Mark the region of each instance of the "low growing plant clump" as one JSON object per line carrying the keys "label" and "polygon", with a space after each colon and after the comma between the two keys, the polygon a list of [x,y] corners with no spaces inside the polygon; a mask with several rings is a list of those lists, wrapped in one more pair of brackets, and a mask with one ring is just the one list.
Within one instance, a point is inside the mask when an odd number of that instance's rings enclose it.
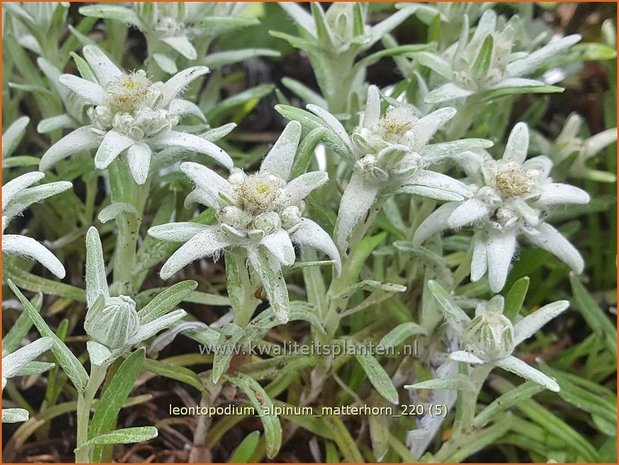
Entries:
{"label": "low growing plant clump", "polygon": [[3,8],[3,323],[3,461],[156,462],[463,462],[616,462],[616,72],[614,4],[451,3],[308,3],[4,3]]}

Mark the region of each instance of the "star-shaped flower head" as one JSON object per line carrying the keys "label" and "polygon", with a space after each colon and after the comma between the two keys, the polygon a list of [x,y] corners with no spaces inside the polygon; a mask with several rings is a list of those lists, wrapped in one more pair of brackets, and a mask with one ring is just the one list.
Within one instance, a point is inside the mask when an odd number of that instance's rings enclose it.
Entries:
{"label": "star-shaped flower head", "polygon": [[134,2],[124,6],[107,4],[103,3],[81,7],[79,11],[81,15],[118,20],[137,28],[145,35],[149,48],[149,55],[164,72],[177,73],[176,59],[178,54],[188,60],[197,60],[198,54],[196,39],[200,40],[199,45],[208,47],[208,40],[220,35],[242,27],[258,24],[257,20],[253,18],[238,16],[245,6],[242,2],[161,2],[154,3]]}
{"label": "star-shaped flower head", "polygon": [[418,110],[410,104],[388,100],[389,104],[385,112],[381,111],[381,97],[378,88],[372,85],[368,87],[367,103],[359,124],[350,137],[338,120],[326,110],[316,105],[307,105],[309,110],[323,120],[325,125],[339,137],[350,154],[354,165],[352,177],[345,190],[340,205],[335,231],[336,244],[342,253],[346,251],[349,237],[353,229],[365,216],[379,196],[387,196],[397,193],[407,193],[444,201],[461,200],[470,197],[471,193],[464,184],[446,175],[430,170],[432,165],[470,149],[488,147],[492,145],[490,141],[479,139],[469,139],[433,144],[429,143],[436,132],[455,116],[457,110],[449,107],[439,109],[425,116],[421,116]]}
{"label": "star-shaped flower head", "polygon": [[27,208],[33,204],[71,188],[71,182],[65,181],[59,181],[32,187],[31,186],[44,178],[44,173],[35,171],[21,175],[5,184],[2,188],[2,253],[8,255],[17,255],[36,260],[61,280],[65,275],[65,269],[61,262],[45,247],[35,240],[26,236],[17,234],[4,234],[4,230],[15,217],[19,215]]}
{"label": "star-shaped flower head", "polygon": [[527,77],[543,66],[546,61],[567,49],[579,41],[581,37],[576,34],[558,39],[531,53],[515,50],[517,36],[520,20],[516,15],[506,22],[499,21],[495,12],[487,9],[483,14],[470,40],[468,20],[464,22],[459,40],[446,50],[442,56],[428,52],[420,52],[417,58],[421,64],[430,68],[448,82],[430,92],[426,98],[427,103],[436,103],[483,93],[496,92],[547,92],[560,90],[548,86],[542,81]]}
{"label": "star-shaped flower head", "polygon": [[288,295],[281,268],[295,263],[295,254],[293,243],[313,248],[326,254],[334,261],[336,273],[340,273],[340,256],[331,238],[318,224],[303,216],[305,198],[314,190],[327,182],[328,175],[321,171],[305,173],[294,179],[289,179],[301,134],[301,125],[297,122],[290,122],[263,161],[257,173],[247,174],[235,168],[227,180],[210,169],[195,163],[187,162],[181,164],[181,169],[195,184],[195,190],[187,196],[186,204],[198,202],[215,210],[218,221],[217,225],[201,225],[193,222],[167,224],[153,227],[147,232],[158,239],[185,243],[166,261],[159,275],[165,280],[193,261],[207,257],[216,257],[225,249],[240,248],[246,250],[250,266],[260,278],[276,315],[281,322],[287,322],[289,309]]}
{"label": "star-shaped flower head", "polygon": [[576,113],[571,113],[567,119],[560,133],[554,141],[550,141],[538,132],[532,133],[533,141],[541,153],[547,154],[554,162],[553,176],[559,175],[593,180],[603,182],[616,182],[616,175],[606,171],[597,170],[588,166],[589,161],[607,147],[617,141],[617,128],[610,128],[584,139],[581,133],[584,119]]}
{"label": "star-shaped flower head", "polygon": [[577,250],[553,227],[544,221],[548,213],[559,206],[589,203],[590,197],[585,191],[570,185],[553,182],[549,175],[553,163],[546,156],[540,156],[526,160],[529,143],[529,133],[526,124],[518,123],[514,127],[508,139],[502,159],[494,160],[489,154],[469,152],[465,167],[471,181],[469,187],[474,194],[473,198],[463,201],[446,203],[433,212],[419,227],[413,240],[418,244],[445,229],[458,229],[466,227],[474,229],[471,281],[479,281],[487,272],[492,292],[499,292],[505,284],[511,262],[516,250],[517,238],[522,237],[528,242],[550,252],[566,263],[577,273],[581,273],[584,267],[583,259]]}
{"label": "star-shaped flower head", "polygon": [[106,271],[100,239],[96,228],[92,227],[87,231],[86,244],[87,253],[86,262],[86,295],[88,308],[84,325],[85,330],[90,339],[87,344],[91,362],[102,365],[110,364],[120,356],[134,346],[150,338],[160,331],[167,328],[185,316],[186,312],[181,309],[172,311],[171,307],[159,305],[155,308],[149,304],[137,312],[135,302],[129,296],[111,296],[107,283]]}
{"label": "star-shaped flower head", "polygon": [[[51,348],[53,344],[52,338],[47,337],[43,337],[9,354],[3,354],[2,359],[2,389],[3,391],[8,380],[14,377],[37,374],[51,369],[54,365],[53,363],[38,362],[32,363],[34,359]],[[11,423],[27,421],[29,417],[28,411],[21,408],[2,408],[2,423]]]}
{"label": "star-shaped flower head", "polygon": [[475,316],[472,320],[464,311],[453,302],[446,291],[436,281],[429,281],[428,285],[432,293],[439,303],[439,308],[443,314],[447,323],[455,329],[460,336],[464,346],[462,350],[455,351],[450,353],[450,358],[456,361],[471,364],[490,364],[504,369],[557,393],[560,389],[556,381],[512,355],[516,346],[533,335],[548,322],[566,310],[569,306],[569,301],[558,301],[544,306],[523,318],[513,322],[503,314],[504,306],[504,300],[502,296],[496,294],[490,301],[479,303],[475,311]]}
{"label": "star-shaped flower head", "polygon": [[189,68],[180,72],[165,82],[152,82],[143,70],[126,73],[122,71],[97,47],[89,45],[84,47],[83,54],[91,70],[85,71],[86,79],[67,74],[60,75],[59,82],[70,89],[92,105],[88,112],[91,123],[72,132],[50,147],[41,159],[40,170],[50,169],[57,162],[73,154],[96,148],[95,165],[97,169],[106,169],[120,154],[125,154],[133,179],[139,184],[145,183],[148,175],[153,152],[170,147],[177,147],[207,155],[228,168],[232,168],[232,161],[228,154],[211,142],[199,136],[173,130],[183,115],[192,115],[204,118],[196,104],[178,98],[187,85],[197,78],[209,72],[208,68],[201,66]]}

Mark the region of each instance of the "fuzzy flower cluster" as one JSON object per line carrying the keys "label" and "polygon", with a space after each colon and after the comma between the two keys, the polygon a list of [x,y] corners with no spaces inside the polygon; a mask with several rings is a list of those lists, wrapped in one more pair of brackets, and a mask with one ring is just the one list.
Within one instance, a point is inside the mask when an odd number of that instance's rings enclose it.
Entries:
{"label": "fuzzy flower cluster", "polygon": [[597,170],[589,166],[589,161],[610,145],[617,141],[617,128],[610,128],[586,138],[582,137],[583,126],[584,122],[582,116],[576,113],[571,113],[567,119],[561,131],[553,142],[537,132],[533,132],[532,138],[540,152],[546,154],[552,159],[555,166],[553,172],[562,171],[563,176],[567,175],[574,178],[581,178],[604,182],[616,182],[616,175],[606,171]]}
{"label": "fuzzy flower cluster", "polygon": [[577,34],[558,39],[531,53],[515,50],[516,41],[520,20],[516,15],[502,25],[494,11],[488,9],[482,15],[472,36],[469,39],[469,28],[467,15],[463,24],[459,41],[448,48],[441,55],[428,52],[421,52],[418,57],[420,63],[436,72],[448,82],[430,92],[425,99],[429,103],[437,103],[481,93],[509,89],[518,91],[523,90],[527,92],[548,91],[545,83],[539,80],[526,78],[540,68],[547,60],[571,47],[582,38]]}
{"label": "fuzzy flower cluster", "polygon": [[126,73],[122,71],[96,46],[85,46],[83,52],[92,73],[91,80],[63,73],[58,81],[91,104],[88,113],[91,123],[72,132],[50,147],[41,159],[40,169],[45,171],[64,158],[86,150],[97,149],[95,156],[95,166],[99,169],[105,169],[122,154],[126,154],[126,159],[133,177],[137,184],[144,184],[148,176],[153,153],[168,147],[176,147],[207,155],[227,167],[232,167],[232,160],[223,150],[204,138],[191,134],[174,130],[183,116],[193,115],[204,119],[202,113],[196,105],[179,97],[187,85],[210,70],[205,67],[193,67],[182,71],[165,82],[152,82],[143,70]]}
{"label": "fuzzy flower cluster", "polygon": [[488,301],[479,303],[475,310],[475,315],[472,319],[459,307],[451,299],[445,290],[436,281],[429,281],[428,285],[432,293],[439,303],[440,309],[449,325],[458,333],[463,343],[463,350],[451,351],[450,358],[456,361],[474,365],[490,365],[502,368],[555,392],[560,390],[559,385],[551,378],[512,355],[516,346],[533,335],[548,322],[556,317],[569,307],[569,301],[557,301],[544,306],[530,314],[513,322],[503,314],[505,302],[502,296],[497,295]]}
{"label": "fuzzy flower cluster", "polygon": [[[206,39],[245,26],[257,24],[255,19],[238,16],[245,6],[242,2],[159,2],[155,3],[135,2],[125,6],[103,4],[90,5],[79,8],[81,15],[119,20],[138,29],[146,36],[149,48],[149,55],[164,72],[172,74],[177,72],[176,58],[177,54],[188,60],[197,60],[199,55],[195,39]],[[201,40],[201,43],[209,42]]]}
{"label": "fuzzy flower cluster", "polygon": [[195,223],[173,223],[151,227],[149,234],[158,239],[185,243],[168,259],[159,273],[165,280],[191,262],[209,256],[217,256],[224,249],[240,248],[245,250],[253,269],[260,277],[276,314],[282,323],[287,321],[288,308],[287,291],[281,288],[281,267],[293,265],[296,259],[293,243],[313,248],[326,254],[333,260],[338,274],[340,270],[340,256],[329,235],[318,224],[303,216],[304,200],[311,192],[329,180],[327,174],[320,171],[306,173],[294,179],[289,179],[301,134],[301,125],[297,122],[290,122],[262,162],[259,172],[250,174],[234,169],[228,179],[201,165],[188,162],[181,164],[181,169],[195,184],[196,188],[187,198],[186,203],[198,202],[215,210],[218,221],[218,225],[202,225]]}
{"label": "fuzzy flower cluster", "polygon": [[180,309],[160,314],[144,311],[138,311],[134,300],[127,296],[111,296],[107,283],[106,271],[100,239],[96,228],[91,227],[87,233],[86,240],[87,257],[86,262],[86,293],[88,310],[86,314],[84,328],[90,339],[88,343],[88,349],[92,363],[103,365],[108,365],[129,349],[153,336],[160,331],[169,327],[186,315],[185,311]]}
{"label": "fuzzy flower cluster", "polygon": [[584,264],[579,252],[554,228],[544,221],[550,212],[557,207],[572,204],[586,204],[591,199],[586,192],[573,186],[553,182],[549,175],[552,165],[551,160],[543,155],[526,160],[529,143],[529,128],[523,123],[517,123],[510,134],[502,159],[496,160],[484,152],[468,152],[466,160],[463,164],[470,180],[469,188],[474,196],[464,201],[446,203],[433,212],[419,227],[413,241],[420,243],[443,230],[467,227],[474,230],[471,281],[477,281],[487,273],[491,290],[498,293],[505,284],[510,264],[516,250],[517,238],[522,237],[532,244],[550,252],[569,265],[577,273],[583,272]]}
{"label": "fuzzy flower cluster", "polygon": [[350,136],[338,120],[324,109],[315,105],[308,105],[308,109],[322,119],[324,123],[342,142],[351,156],[354,164],[352,177],[345,190],[340,205],[335,232],[335,240],[341,252],[346,252],[348,239],[353,229],[365,216],[379,196],[386,196],[398,193],[412,194],[444,201],[460,201],[471,196],[469,189],[461,182],[429,168],[468,149],[490,147],[492,142],[480,139],[462,139],[458,141],[430,144],[432,138],[456,113],[455,108],[440,108],[423,117],[413,105],[389,100],[389,107],[382,113],[380,92],[376,86],[369,86],[366,105],[360,124]]}

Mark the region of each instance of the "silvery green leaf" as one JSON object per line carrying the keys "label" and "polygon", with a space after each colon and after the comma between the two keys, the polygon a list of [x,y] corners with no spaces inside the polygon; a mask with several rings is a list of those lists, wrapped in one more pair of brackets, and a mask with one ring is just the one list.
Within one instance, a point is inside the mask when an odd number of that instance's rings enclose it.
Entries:
{"label": "silvery green leaf", "polygon": [[421,65],[426,67],[437,73],[446,79],[450,80],[453,76],[453,72],[450,64],[438,55],[434,53],[428,52],[420,52],[415,54],[414,55],[414,59],[420,63]]}
{"label": "silvery green leaf", "polygon": [[467,314],[462,309],[455,305],[446,290],[436,281],[430,280],[428,283],[428,287],[434,297],[438,303],[441,311],[449,324],[462,333],[471,320]]}
{"label": "silvery green leaf", "polygon": [[24,422],[29,419],[29,413],[27,410],[19,408],[10,408],[4,409],[3,407],[2,412],[2,423],[13,423]]}
{"label": "silvery green leaf", "polygon": [[34,361],[30,361],[25,365],[18,371],[16,376],[28,376],[40,374],[45,372],[55,367],[54,363]]}
{"label": "silvery green leaf", "polygon": [[373,356],[368,354],[356,353],[355,358],[360,364],[367,376],[370,382],[381,396],[389,402],[393,404],[397,404],[399,399],[397,391],[392,381],[381,365]]}
{"label": "silvery green leaf", "polygon": [[425,103],[435,104],[447,101],[466,97],[471,95],[474,93],[472,91],[462,88],[452,83],[449,83],[431,91],[424,99]]}
{"label": "silvery green leaf", "polygon": [[198,282],[189,280],[177,283],[164,290],[151,300],[148,304],[138,311],[138,314],[141,324],[146,324],[164,315],[169,312],[181,302],[197,288]]}
{"label": "silvery green leaf", "polygon": [[133,25],[139,29],[143,28],[142,23],[136,14],[134,10],[123,6],[108,4],[98,4],[94,5],[83,6],[79,9],[79,13],[85,16],[91,16],[99,18],[104,18],[117,20],[127,24]]}
{"label": "silvery green leaf", "polygon": [[45,173],[35,171],[34,172],[26,173],[11,180],[2,186],[2,204],[3,216],[7,216],[4,212],[5,210],[16,195],[25,190],[30,186],[38,182],[45,177]]}
{"label": "silvery green leaf", "polygon": [[96,218],[102,223],[106,223],[116,219],[116,217],[122,214],[129,214],[137,216],[137,212],[134,206],[128,203],[118,202],[114,202],[109,205],[101,210]]}
{"label": "silvery green leaf", "polygon": [[196,331],[208,328],[207,324],[196,321],[194,322],[181,322],[162,333],[155,338],[148,349],[148,355],[155,356],[162,350],[173,342],[177,335],[187,331]]}
{"label": "silvery green leaf", "polygon": [[108,348],[97,342],[90,339],[87,343],[87,350],[89,355],[89,359],[92,364],[95,365],[101,366],[105,364],[109,361],[112,354]]}
{"label": "silvery green leaf", "polygon": [[197,52],[194,47],[191,43],[186,36],[182,35],[171,37],[164,37],[159,40],[164,43],[189,60],[195,60],[197,57]]}
{"label": "silvery green leaf", "polygon": [[61,262],[46,248],[35,240],[25,236],[9,234],[4,234],[2,238],[2,253],[9,255],[17,255],[35,260],[40,263],[57,277],[62,280],[65,276],[66,272]]}
{"label": "silvery green leaf", "polygon": [[149,426],[143,426],[141,427],[135,427],[119,429],[114,431],[96,436],[88,440],[82,447],[87,447],[95,445],[129,444],[132,443],[144,442],[157,437],[158,436],[158,432],[157,428]]}
{"label": "silvery green leaf", "polygon": [[223,233],[219,227],[212,226],[195,235],[179,248],[166,262],[160,270],[160,275],[162,279],[167,279],[179,270],[193,261],[207,257],[217,256],[222,249],[231,245],[230,239]]}
{"label": "silvery green leaf", "polygon": [[410,337],[418,335],[427,335],[427,330],[415,322],[406,322],[400,324],[387,333],[381,340],[379,343],[380,346],[387,348],[397,347],[407,339]]}
{"label": "silvery green leaf", "polygon": [[9,157],[11,156],[23,138],[30,120],[30,118],[26,116],[22,116],[13,122],[2,134],[2,158]]}
{"label": "silvery green leaf", "polygon": [[211,129],[201,135],[204,138],[212,142],[214,142],[226,136],[230,133],[237,127],[237,123],[228,123],[223,125],[216,128]]}
{"label": "silvery green leaf", "polygon": [[41,134],[45,134],[51,132],[61,129],[74,128],[77,122],[68,114],[62,114],[57,116],[42,119],[37,126],[37,132]]}
{"label": "silvery green leaf", "polygon": [[163,148],[168,147],[177,147],[204,154],[212,158],[227,168],[232,168],[233,164],[232,160],[228,154],[222,149],[204,138],[196,135],[174,131],[168,131],[162,135],[156,137],[151,140],[152,144]]}
{"label": "silvery green leaf", "polygon": [[40,355],[51,348],[53,344],[53,340],[48,337],[42,337],[8,355],[2,357],[2,376],[8,379],[16,376],[20,369]]}
{"label": "silvery green leaf", "polygon": [[564,300],[548,304],[529,314],[514,325],[514,342],[516,345],[535,334],[540,329],[548,322],[553,319],[564,311],[569,307],[569,302]]}
{"label": "silvery green leaf", "polygon": [[243,62],[251,58],[260,57],[279,57],[282,55],[276,50],[261,48],[243,48],[245,49],[217,52],[208,54],[204,59],[204,64],[212,69],[217,69],[232,64]]}
{"label": "silvery green leaf", "polygon": [[472,75],[478,79],[482,79],[486,77],[488,72],[492,67],[495,54],[494,51],[494,39],[492,34],[488,34],[483,41],[481,46],[479,49],[472,66]]}
{"label": "silvery green leaf", "polygon": [[538,50],[535,51],[529,54],[524,58],[515,61],[507,65],[507,73],[511,76],[517,77],[526,75],[536,70],[544,64],[549,59],[575,44],[581,40],[581,36],[577,34],[571,35],[552,42]]}
{"label": "silvery green leaf", "polygon": [[57,361],[74,385],[78,391],[83,391],[88,381],[88,375],[81,363],[71,351],[56,335],[47,325],[41,316],[9,278],[8,282],[9,286],[18,298],[40,333],[45,337],[50,337],[53,341],[52,352]]}
{"label": "silvery green leaf", "polygon": [[[129,355],[121,364],[109,382],[100,399],[89,426],[89,437],[95,437],[100,436],[113,430],[117,423],[118,414],[123,406],[126,402],[132,390],[144,363],[145,354],[144,350],[140,349]],[[102,462],[102,451],[100,447],[95,447],[92,453],[92,458],[93,462]]]}
{"label": "silvery green leaf", "polygon": [[336,275],[339,275],[341,271],[341,260],[340,255],[333,241],[326,231],[325,231],[317,224],[311,220],[303,218],[298,229],[293,232],[290,236],[292,242],[302,246],[307,246],[324,253],[333,260]]}
{"label": "silvery green leaf", "polygon": [[270,459],[276,456],[281,446],[282,438],[282,429],[278,417],[275,415],[267,413],[273,410],[273,402],[268,394],[259,383],[249,376],[239,372],[236,376],[227,376],[226,380],[239,388],[248,398],[251,403],[257,411],[264,428],[267,455]]}
{"label": "silvery green leaf", "polygon": [[297,23],[297,25],[303,29],[312,36],[316,37],[316,24],[312,15],[300,6],[295,3],[285,2],[278,2],[279,6]]}
{"label": "silvery green leaf", "polygon": [[72,188],[73,186],[71,182],[67,181],[58,181],[27,188],[11,196],[9,204],[3,207],[3,215],[9,218],[12,218],[22,213],[25,209],[50,197],[59,194]]}
{"label": "silvery green leaf", "polygon": [[560,391],[560,388],[556,381],[552,379],[538,370],[530,366],[526,363],[517,358],[512,356],[508,356],[495,362],[497,366],[518,375],[525,379],[536,383],[554,392]]}
{"label": "silvery green leaf", "polygon": [[349,297],[359,290],[376,291],[391,293],[401,293],[406,291],[406,286],[399,284],[391,283],[383,281],[369,280],[364,280],[350,286],[350,287],[341,293],[334,296],[334,299],[337,299]]}
{"label": "silvery green leaf", "polygon": [[101,141],[101,137],[94,133],[91,126],[85,126],[77,129],[65,136],[49,148],[43,155],[40,162],[39,169],[43,170],[47,170],[51,168],[58,162],[74,154],[98,148]]}
{"label": "silvery green leaf", "polygon": [[324,98],[308,87],[304,84],[294,79],[288,77],[282,78],[282,84],[306,103],[314,104],[323,107],[327,107],[327,103]]}
{"label": "silvery green leaf", "polygon": [[159,67],[165,72],[169,74],[173,74],[177,73],[178,69],[174,60],[170,58],[166,55],[162,53],[153,53],[152,58]]}
{"label": "silvery green leaf", "polygon": [[574,272],[581,274],[584,268],[584,260],[579,252],[561,233],[552,226],[546,223],[543,223],[536,227],[536,234],[524,234],[527,240],[532,244],[549,252],[570,266]]}
{"label": "silvery green leaf", "polygon": [[[324,333],[323,325],[313,305],[298,301],[292,301],[290,305],[289,321],[306,321],[310,323],[321,332]],[[280,323],[277,319],[271,308],[270,307],[262,312],[249,324],[249,328],[256,331],[262,338],[270,329],[280,325]]]}
{"label": "silvery green leaf", "polygon": [[342,255],[346,253],[348,248],[348,239],[356,225],[364,218],[376,199],[379,190],[377,185],[366,182],[362,175],[354,172],[342,196],[341,200],[334,232],[334,236],[335,242],[339,250]]}
{"label": "silvery green leaf", "polygon": [[256,249],[252,249],[248,251],[248,258],[254,270],[259,276],[273,310],[280,323],[284,324],[288,321],[289,315],[289,300],[288,291],[281,267],[281,262],[263,247]]}
{"label": "silvery green leaf", "polygon": [[216,345],[220,348],[214,353],[212,376],[213,382],[217,383],[221,377],[227,370],[234,354],[238,343],[245,337],[245,331],[240,327],[233,323],[229,323],[222,328]]}
{"label": "silvery green leaf", "polygon": [[459,390],[469,392],[474,392],[476,391],[475,387],[470,379],[463,375],[456,375],[455,377],[434,379],[429,380],[413,384],[414,385],[405,385],[404,387],[409,390],[422,389],[436,390],[440,389],[453,390]]}
{"label": "silvery green leaf", "polygon": [[262,162],[260,169],[261,172],[267,172],[284,180],[288,180],[290,174],[301,136],[301,124],[296,121],[290,121],[285,128]]}
{"label": "silvery green leaf", "polygon": [[182,318],[187,314],[183,309],[178,309],[168,313],[145,324],[141,324],[137,332],[129,342],[128,345],[135,345],[148,339],[160,331],[169,327],[174,323]]}
{"label": "silvery green leaf", "polygon": [[350,138],[347,132],[343,126],[336,117],[329,112],[325,109],[316,105],[312,104],[308,104],[306,107],[309,111],[319,117],[324,123],[342,142],[348,149],[352,151],[352,146]]}
{"label": "silvery green leaf", "polygon": [[89,308],[93,307],[98,298],[105,300],[110,297],[106,274],[106,269],[103,254],[101,242],[98,231],[95,227],[90,227],[86,236],[86,270],[85,274],[87,303]]}
{"label": "silvery green leaf", "polygon": [[280,263],[282,266],[290,266],[295,262],[296,257],[290,236],[286,230],[280,230],[272,234],[270,234],[264,237],[260,242]]}

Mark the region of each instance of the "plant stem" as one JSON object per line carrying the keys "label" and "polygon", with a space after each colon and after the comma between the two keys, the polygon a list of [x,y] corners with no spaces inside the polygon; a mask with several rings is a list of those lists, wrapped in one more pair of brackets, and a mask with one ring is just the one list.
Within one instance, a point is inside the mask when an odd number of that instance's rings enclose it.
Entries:
{"label": "plant stem", "polygon": [[344,309],[348,302],[348,298],[337,298],[337,296],[346,290],[347,286],[357,278],[356,276],[350,276],[351,271],[351,267],[354,263],[353,259],[356,251],[359,245],[373,224],[382,207],[384,200],[378,198],[372,207],[365,221],[357,225],[352,232],[349,244],[349,254],[343,259],[342,271],[339,277],[335,278],[331,283],[327,296],[328,301],[326,314],[324,317],[326,334],[322,336],[323,343],[331,341],[335,335],[339,326],[340,316],[340,311]]}
{"label": "plant stem", "polygon": [[234,314],[233,322],[242,328],[245,328],[249,322],[256,308],[258,301],[253,294],[253,287],[246,264],[247,256],[245,252],[226,252],[225,257],[228,294],[230,298]]}
{"label": "plant stem", "polygon": [[139,232],[149,190],[149,182],[139,185],[134,181],[124,160],[120,157],[109,166],[109,175],[112,203],[122,203],[133,207],[134,212],[123,212],[116,217],[118,232],[114,258],[114,278],[113,289],[114,293],[131,296],[135,293],[134,284],[134,278]]}
{"label": "plant stem", "polygon": [[474,387],[474,391],[459,391],[459,399],[453,431],[451,438],[445,442],[434,457],[434,461],[442,462],[453,454],[458,449],[468,442],[472,433],[474,433],[473,424],[478,397],[482,387],[488,375],[493,368],[493,364],[483,364],[474,367],[469,377]]}
{"label": "plant stem", "polygon": [[88,439],[91,406],[97,391],[103,382],[107,371],[107,366],[97,365],[92,365],[89,380],[83,393],[78,394],[77,407],[77,445],[75,453],[76,463],[86,463],[90,462],[90,448],[84,446]]}

